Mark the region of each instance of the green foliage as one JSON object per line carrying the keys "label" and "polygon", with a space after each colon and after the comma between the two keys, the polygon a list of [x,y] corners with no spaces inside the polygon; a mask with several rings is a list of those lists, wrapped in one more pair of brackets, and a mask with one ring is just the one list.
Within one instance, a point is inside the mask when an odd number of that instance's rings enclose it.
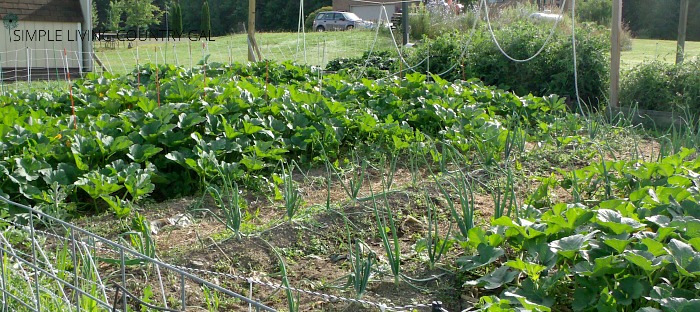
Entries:
{"label": "green foliage", "polygon": [[620,101],[623,106],[636,106],[641,109],[664,111],[682,111],[689,110],[694,113],[700,111],[700,60],[690,59],[680,65],[668,64],[657,60],[640,64],[625,74],[621,82]]}
{"label": "green foliage", "polygon": [[93,27],[94,26],[96,26],[100,24],[97,8],[97,6],[95,0],[92,0],[90,3],[91,19]]}
{"label": "green foliage", "polygon": [[110,30],[115,31],[119,29],[122,15],[124,10],[122,5],[119,0],[114,0],[109,2],[108,16],[108,20],[107,27]]}
{"label": "green foliage", "polygon": [[576,11],[578,19],[583,22],[593,22],[598,24],[604,26],[610,27],[611,23],[612,9],[612,0],[589,0],[587,1],[578,1],[577,4]]}
{"label": "green foliage", "polygon": [[[477,30],[469,45],[465,47],[470,34],[456,32],[448,33],[431,40],[429,39],[412,51],[407,59],[409,64],[422,64],[414,69],[424,73],[428,72],[442,74],[441,77],[451,81],[458,79],[477,77],[487,84],[513,91],[517,94],[529,94],[541,95],[556,94],[575,99],[573,56],[570,31],[565,28],[557,28],[551,40],[539,56],[529,62],[517,63],[505,58],[493,43],[488,30],[483,27]],[[607,36],[596,27],[582,26],[577,29],[577,53],[579,90],[583,101],[595,106],[604,98],[609,65],[608,57],[609,43]],[[495,35],[504,51],[513,57],[519,59],[529,58],[536,53],[545,42],[551,28],[551,24],[536,24],[524,21],[519,21],[494,29]],[[425,61],[429,55],[431,60]]]}
{"label": "green foliage", "polygon": [[369,51],[365,51],[361,57],[353,58],[340,58],[332,60],[326,64],[326,70],[329,71],[338,72],[352,77],[359,76],[361,73],[365,78],[374,79],[384,78],[394,73],[391,71],[398,60],[395,54],[389,51],[374,51],[370,56]]}
{"label": "green foliage", "polygon": [[115,0],[121,8],[126,18],[124,22],[127,27],[132,27],[138,30],[147,30],[152,25],[157,24],[163,12],[159,7],[153,4],[153,0]]}
{"label": "green foliage", "polygon": [[[281,0],[270,0],[266,1],[257,1],[258,18],[256,26],[259,31],[296,31],[298,27],[300,2]],[[211,36],[220,36],[236,32],[241,33],[244,29],[244,25],[248,15],[248,0],[207,0],[211,14]],[[163,11],[168,10],[171,5],[178,1],[182,12],[182,22],[184,34],[190,31],[199,32],[202,20],[202,0],[189,0],[185,1],[173,0],[149,0],[158,10]],[[105,27],[113,30],[118,29],[111,23],[110,12],[110,0],[96,0],[98,14],[101,21],[105,22]],[[332,0],[304,0],[304,13],[308,14],[322,7],[330,7]],[[160,29],[166,29],[166,23],[170,23],[167,28],[172,30],[172,20],[159,18],[148,26]],[[119,2],[131,0],[111,0]]]}
{"label": "green foliage", "polygon": [[[464,284],[497,291],[498,295],[481,301],[482,310],[488,310],[495,301],[513,307],[533,308],[543,311],[571,308],[575,311],[623,311],[655,308],[670,311],[684,307],[695,307],[699,293],[696,283],[700,270],[700,198],[694,190],[698,178],[696,173],[700,166],[700,161],[691,157],[696,151],[686,149],[656,162],[628,161],[606,161],[569,172],[563,172],[562,185],[568,189],[574,188],[572,177],[578,176],[578,187],[592,199],[590,206],[579,203],[562,203],[540,209],[532,208],[529,216],[503,217],[493,220],[488,230],[473,228],[469,232],[467,244],[475,248],[475,253],[461,257],[457,262],[465,272],[485,267],[489,273]],[[511,251],[506,259],[504,247]]]}
{"label": "green foliage", "polygon": [[[673,40],[677,39],[678,24],[681,0],[638,0],[625,2],[623,6],[623,20],[628,23],[631,30],[635,37],[650,39],[660,39]],[[700,17],[700,2],[696,1],[689,1],[688,21],[687,30],[687,40],[694,41],[700,40]]]}
{"label": "green foliage", "polygon": [[379,237],[381,237],[384,249],[396,285],[399,285],[401,274],[401,255],[398,234],[399,229],[396,224],[392,208],[388,201],[386,194],[386,188],[382,194],[377,194],[376,197],[381,197],[384,201],[378,206],[375,195],[370,186],[374,214],[376,221],[376,225],[379,232]]}
{"label": "green foliage", "polygon": [[202,6],[201,15],[200,33],[209,36],[211,33],[211,16],[208,1],[205,0]]}
{"label": "green foliage", "polygon": [[467,31],[473,28],[474,23],[477,17],[476,6],[467,8],[463,13],[458,15],[451,11],[439,10],[429,10],[422,2],[419,5],[415,6],[413,11],[409,15],[409,37],[414,40],[419,40],[424,37],[435,38],[445,33],[452,32],[456,30],[461,31]]}
{"label": "green foliage", "polygon": [[182,11],[179,2],[173,2],[171,10],[172,10],[170,18],[171,18],[170,24],[173,34],[174,38],[180,38],[183,32],[182,15]]}
{"label": "green foliage", "polygon": [[[589,0],[587,1],[578,1],[576,4],[576,13],[578,22],[588,23],[594,23],[606,29],[611,28],[612,4],[612,0]],[[622,51],[632,50],[632,34],[629,29],[629,25],[626,19],[622,27],[621,37],[620,41],[622,46]]]}
{"label": "green foliage", "polygon": [[285,170],[284,162],[282,164],[282,170],[284,175],[282,179],[283,193],[283,198],[285,203],[285,207],[289,221],[291,222],[300,207],[302,203],[301,195],[298,189],[296,184],[293,179],[293,172],[295,168],[293,164],[288,165]]}
{"label": "green foliage", "polygon": [[355,240],[354,244],[350,243],[354,248],[350,249],[349,255],[351,260],[352,274],[350,274],[348,283],[353,285],[353,288],[356,293],[356,299],[361,299],[366,290],[369,281],[372,274],[372,269],[376,255],[365,243],[358,239],[359,240]]}
{"label": "green foliage", "polygon": [[[531,122],[545,122],[564,112],[566,108],[558,102],[531,96],[521,98],[474,81],[449,82],[435,77],[433,83],[421,74],[408,74],[405,80],[374,82],[366,80],[358,82],[343,75],[325,75],[321,83],[309,67],[264,62],[245,65],[211,63],[205,68],[209,90],[203,91],[203,67],[187,70],[170,65],[161,65],[159,69],[161,106],[156,102],[155,65],[142,65],[139,75],[98,77],[91,75],[75,82],[73,89],[76,105],[77,130],[71,122],[70,100],[63,89],[39,93],[10,92],[0,97],[0,171],[0,189],[12,199],[50,209],[55,216],[86,208],[97,212],[109,209],[120,217],[128,216],[132,205],[148,197],[160,199],[201,191],[211,185],[230,214],[234,230],[240,214],[233,195],[236,184],[266,192],[276,188],[266,178],[278,172],[280,161],[310,164],[329,161],[336,173],[352,177],[344,187],[352,199],[356,199],[367,168],[358,155],[347,162],[343,161],[352,149],[371,147],[371,151],[395,155],[430,136],[441,135],[456,141],[462,153],[472,150],[474,141],[495,160],[507,150],[506,126],[526,117]],[[288,181],[286,190],[291,218],[298,207],[293,182]],[[56,204],[57,197],[71,197],[71,205]],[[136,90],[137,78],[142,86]]]}

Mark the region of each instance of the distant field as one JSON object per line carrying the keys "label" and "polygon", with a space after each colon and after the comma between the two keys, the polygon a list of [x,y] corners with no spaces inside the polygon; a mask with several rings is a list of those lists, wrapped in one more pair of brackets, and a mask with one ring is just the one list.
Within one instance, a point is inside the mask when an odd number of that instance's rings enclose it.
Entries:
{"label": "distant field", "polygon": [[[646,60],[652,60],[656,59],[670,63],[674,63],[676,56],[676,41],[667,40],[633,39],[632,50],[622,52],[621,60],[623,68],[628,69]],[[696,57],[700,57],[700,42],[686,42],[685,51],[686,49],[686,58]]]}
{"label": "distant field", "polygon": [[[128,48],[128,41],[119,42],[115,47],[106,47],[104,42],[95,42],[98,57],[109,70],[116,73],[122,73],[133,70],[137,62],[143,64],[149,62],[169,63],[187,66],[195,65],[206,55],[210,55],[208,62],[246,62],[248,53],[246,34],[237,34],[223,37],[215,37],[213,41],[192,41],[188,39],[172,42],[156,41],[132,42],[132,48]],[[341,57],[354,57],[361,56],[363,52],[369,50],[375,43],[375,49],[383,49],[394,48],[391,38],[385,35],[376,36],[375,31],[349,31],[320,33],[316,32],[306,33],[305,37],[296,33],[260,33],[255,36],[263,58],[278,61],[291,60],[301,63],[312,65],[325,65],[328,61]]]}

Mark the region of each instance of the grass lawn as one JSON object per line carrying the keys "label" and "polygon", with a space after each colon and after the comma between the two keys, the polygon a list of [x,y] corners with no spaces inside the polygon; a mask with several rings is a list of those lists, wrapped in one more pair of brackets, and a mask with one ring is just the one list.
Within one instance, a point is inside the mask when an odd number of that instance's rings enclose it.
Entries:
{"label": "grass lawn", "polygon": [[[96,44],[97,55],[109,70],[116,73],[130,72],[138,63],[156,62],[161,63],[166,62],[185,66],[196,65],[204,56],[209,55],[209,62],[247,62],[247,38],[245,34],[235,34],[222,37],[215,37],[213,41],[191,41],[187,39],[167,43],[160,41],[132,42],[133,48],[127,48],[128,41],[121,42],[114,48],[106,48],[102,42]],[[290,60],[301,63],[324,66],[328,61],[341,57],[356,57],[367,51],[375,44],[375,50],[394,49],[390,36],[380,34],[375,42],[375,31],[356,31],[346,32],[306,32],[305,49],[303,36],[293,33],[259,33],[256,38],[263,58],[278,61]],[[668,40],[633,39],[632,50],[622,52],[622,69],[629,69],[646,60],[656,59],[670,63],[675,62],[676,41]],[[700,42],[686,42],[686,58],[696,57],[700,56]]]}
{"label": "grass lawn", "polygon": [[[632,50],[622,52],[621,61],[621,65],[623,69],[629,69],[646,60],[652,60],[657,59],[666,62],[671,63],[675,62],[676,52],[676,41],[668,40],[638,39],[633,39]],[[700,57],[700,42],[686,42],[686,58],[696,57]]]}
{"label": "grass lawn", "polygon": [[[132,42],[133,48],[128,48],[128,41],[119,42],[115,48],[105,47],[103,42],[96,43],[97,56],[101,59],[105,67],[113,73],[124,73],[132,70],[138,62],[142,64],[149,62],[168,63],[187,66],[196,65],[204,56],[209,55],[208,62],[246,62],[248,53],[247,38],[246,34],[236,34],[222,37],[216,37],[211,41],[191,41],[187,39],[173,42],[153,41],[144,41]],[[375,44],[375,49],[382,50],[393,48],[390,37],[382,35],[376,36],[376,31],[366,31],[356,30],[343,32],[312,32],[300,35],[296,33],[257,33],[256,38],[263,58],[280,62],[286,60],[291,60],[298,63],[324,66],[328,61],[341,57],[356,57],[361,55]]]}

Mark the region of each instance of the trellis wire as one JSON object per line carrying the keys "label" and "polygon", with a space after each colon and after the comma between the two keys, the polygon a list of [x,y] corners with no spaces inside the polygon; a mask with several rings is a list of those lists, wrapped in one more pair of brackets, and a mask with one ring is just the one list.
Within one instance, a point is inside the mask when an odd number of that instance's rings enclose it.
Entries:
{"label": "trellis wire", "polygon": [[[77,294],[89,298],[102,308],[115,310],[115,307],[106,300],[94,297],[80,286],[77,277],[78,256],[75,252],[76,247],[90,248],[85,243],[78,240],[76,236],[80,235],[91,241],[94,247],[98,243],[112,248],[120,254],[119,268],[121,281],[115,281],[118,289],[128,289],[126,278],[127,256],[141,261],[151,266],[157,266],[179,277],[181,286],[181,310],[187,306],[186,291],[185,285],[187,281],[202,285],[221,294],[238,299],[257,309],[265,311],[276,311],[262,303],[217,285],[159,260],[147,256],[67,222],[58,219],[30,207],[14,202],[0,195],[0,201],[16,207],[24,211],[22,215],[29,219],[29,226],[21,228],[29,231],[32,249],[31,254],[25,253],[16,253],[9,243],[4,241],[0,246],[0,251],[2,258],[2,279],[0,283],[3,300],[2,305],[5,311],[10,311],[11,303],[18,304],[31,311],[46,311],[40,306],[42,294],[54,295],[47,290],[43,291],[39,280],[47,278],[53,283],[61,284],[62,289],[68,289]],[[70,234],[70,242],[73,253],[72,260],[74,282],[70,282],[59,277],[49,269],[44,268],[38,256],[38,248],[37,231],[34,226],[38,219],[45,224],[61,227]],[[14,261],[21,267],[30,268],[34,273],[34,284],[31,288],[33,298],[30,303],[12,294],[8,288],[5,264],[6,259]],[[76,311],[80,311],[79,295],[74,302],[63,302]],[[122,295],[121,311],[126,311],[127,295]],[[93,257],[88,252],[89,266],[97,270],[96,263],[92,262]],[[96,283],[100,285],[105,285],[103,279],[98,279]],[[104,291],[107,287],[101,287]],[[115,302],[117,297],[115,292]]]}
{"label": "trellis wire", "polygon": [[[252,286],[257,285],[276,290],[290,290],[298,293],[321,298],[327,301],[338,301],[374,307],[382,311],[411,311],[417,309],[433,309],[430,311],[446,311],[438,301],[425,304],[415,304],[398,306],[322,293],[265,281],[255,278],[232,274],[216,272],[164,263],[156,259],[143,255],[120,244],[91,233],[86,230],[52,217],[30,207],[16,203],[0,195],[0,201],[26,210],[30,220],[30,225],[23,225],[11,220],[0,218],[0,221],[5,222],[18,229],[30,232],[32,236],[32,243],[35,247],[37,243],[35,235],[42,235],[70,245],[72,250],[74,272],[67,274],[74,279],[72,283],[58,277],[49,270],[41,269],[42,265],[51,265],[45,253],[43,262],[36,254],[29,254],[25,252],[10,251],[5,247],[0,247],[0,259],[8,256],[35,270],[35,274],[50,278],[64,287],[87,297],[105,308],[114,308],[113,303],[110,307],[108,292],[115,292],[113,300],[117,302],[117,293],[120,291],[128,295],[122,296],[121,311],[125,311],[127,297],[143,303],[140,299],[129,295],[125,276],[126,262],[126,254],[145,261],[159,269],[162,267],[169,272],[180,276],[181,284],[187,279],[214,289],[222,293],[246,302],[250,307],[270,311],[274,310],[257,301],[251,299],[253,294]],[[115,288],[107,287],[105,283],[99,276],[96,265],[92,260],[97,251],[115,256],[120,259],[119,275],[121,279],[120,283],[113,282]],[[249,286],[249,293],[247,297],[217,286],[193,274],[200,274],[213,275],[246,282]],[[76,258],[76,247],[78,251],[84,249],[95,273],[98,277],[98,281],[91,281],[80,276],[77,271]],[[25,302],[10,293],[7,288],[3,269],[1,275],[0,291],[3,295],[3,305],[7,306],[10,297],[31,311],[42,311],[38,308],[32,308]],[[68,231],[69,236],[65,237],[55,233],[34,229],[34,219],[39,219],[48,224],[57,224]],[[102,299],[93,296],[80,289],[79,282],[95,286],[102,292]],[[85,235],[91,243],[89,244],[76,238],[76,233]],[[38,285],[39,277],[34,277],[37,284],[33,291],[37,297],[41,294]],[[79,297],[76,296],[74,308],[80,312]],[[156,310],[164,311],[174,311],[166,306]],[[182,288],[183,304],[185,306],[184,288]],[[162,290],[163,302],[166,303],[164,290]],[[160,272],[158,274],[159,281],[163,289]],[[99,247],[97,243],[100,243],[110,248]],[[90,255],[90,249],[96,250]],[[11,244],[3,242],[3,246]],[[4,241],[4,236],[0,236]]]}

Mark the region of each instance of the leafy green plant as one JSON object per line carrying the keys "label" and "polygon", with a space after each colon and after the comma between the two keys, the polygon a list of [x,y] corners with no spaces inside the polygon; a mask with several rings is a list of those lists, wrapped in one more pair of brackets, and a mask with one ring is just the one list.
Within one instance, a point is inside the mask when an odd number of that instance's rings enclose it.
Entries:
{"label": "leafy green plant", "polygon": [[[471,230],[468,242],[469,246],[476,246],[476,255],[461,257],[457,262],[465,272],[501,261],[486,276],[468,281],[465,285],[501,290],[499,295],[480,302],[485,310],[497,302],[528,308],[536,307],[541,310],[556,309],[558,303],[565,302],[575,310],[609,310],[651,308],[667,310],[695,304],[692,299],[698,292],[690,278],[700,274],[700,262],[696,261],[698,250],[697,241],[698,231],[692,230],[698,224],[699,208],[697,195],[688,191],[695,183],[699,161],[687,158],[696,151],[684,150],[655,162],[612,161],[593,165],[574,171],[580,186],[608,184],[611,191],[592,192],[588,195],[599,199],[590,208],[581,204],[557,204],[542,209],[532,208],[532,213],[522,217],[502,217],[494,220],[488,232],[477,228]],[[506,258],[500,249],[503,243],[514,249],[514,254]]]}
{"label": "leafy green plant", "polygon": [[392,74],[396,63],[398,59],[394,53],[390,51],[374,51],[370,54],[367,50],[362,56],[355,58],[340,58],[329,61],[326,65],[326,71],[338,72],[349,77],[355,77],[361,72],[365,78],[372,79],[384,78]]}
{"label": "leafy green plant", "polygon": [[424,3],[420,3],[412,8],[412,12],[409,13],[409,34],[411,39],[419,40],[425,37],[430,38],[435,38],[445,33],[456,30],[464,32],[468,31],[472,28],[479,18],[480,13],[477,9],[477,5],[466,6],[468,7],[459,14],[450,10],[444,10],[438,6],[431,8],[427,7]]}
{"label": "leafy green plant", "polygon": [[[89,75],[75,83],[75,96],[81,103],[76,112],[81,128],[75,129],[65,120],[71,113],[63,90],[40,93],[19,92],[0,96],[2,114],[0,132],[6,139],[0,142],[0,189],[11,198],[31,204],[51,202],[49,189],[65,190],[71,204],[60,207],[43,205],[57,214],[79,212],[89,207],[98,212],[108,208],[123,217],[128,214],[129,203],[137,203],[148,197],[159,199],[199,192],[208,194],[207,185],[220,185],[219,166],[226,166],[233,176],[230,181],[254,189],[265,190],[271,185],[267,177],[278,174],[280,160],[311,163],[316,159],[328,162],[350,198],[357,199],[368,168],[353,151],[363,145],[388,154],[384,164],[393,169],[401,152],[431,136],[445,135],[464,151],[471,149],[471,142],[482,142],[479,149],[495,162],[501,158],[507,137],[502,130],[517,126],[510,114],[533,124],[551,121],[552,117],[565,111],[565,106],[550,98],[518,97],[474,81],[452,83],[438,78],[409,73],[404,81],[358,82],[342,75],[325,75],[322,82],[311,82],[311,68],[287,63],[277,64],[264,62],[259,64],[206,64],[208,94],[217,94],[216,99],[199,100],[204,82],[202,68],[186,69],[168,65],[142,64],[137,72],[127,76]],[[163,100],[158,107],[154,75],[158,71]],[[392,184],[389,171],[385,183]],[[218,191],[223,196],[225,186]]]}
{"label": "leafy green plant", "polygon": [[206,286],[201,286],[204,297],[207,310],[212,311],[216,311],[220,310],[221,300],[218,295],[218,292],[212,290]]}
{"label": "leafy green plant", "polygon": [[132,210],[133,206],[131,202],[127,200],[123,200],[118,197],[114,196],[102,196],[101,198],[108,204],[109,208],[114,214],[118,218],[124,218],[130,215]]}
{"label": "leafy green plant", "polygon": [[576,9],[577,17],[583,22],[594,22],[600,25],[607,26],[611,25],[612,7],[612,2],[605,0],[589,0],[587,1],[579,2]]}
{"label": "leafy green plant", "polygon": [[642,63],[638,65],[622,76],[620,97],[621,105],[650,110],[678,112],[681,117],[685,109],[695,112],[700,108],[700,72],[700,60],[688,59],[680,65],[667,64],[658,60]]}
{"label": "leafy green plant", "polygon": [[[135,213],[131,220],[131,230],[120,235],[123,237],[127,237],[130,245],[138,252],[148,257],[152,258],[156,258],[156,245],[152,235],[150,224],[142,214]],[[139,259],[133,259],[135,260],[126,261],[126,265],[145,262],[145,260]],[[116,262],[121,260],[113,259],[106,259],[100,258],[101,260],[109,262]]]}

